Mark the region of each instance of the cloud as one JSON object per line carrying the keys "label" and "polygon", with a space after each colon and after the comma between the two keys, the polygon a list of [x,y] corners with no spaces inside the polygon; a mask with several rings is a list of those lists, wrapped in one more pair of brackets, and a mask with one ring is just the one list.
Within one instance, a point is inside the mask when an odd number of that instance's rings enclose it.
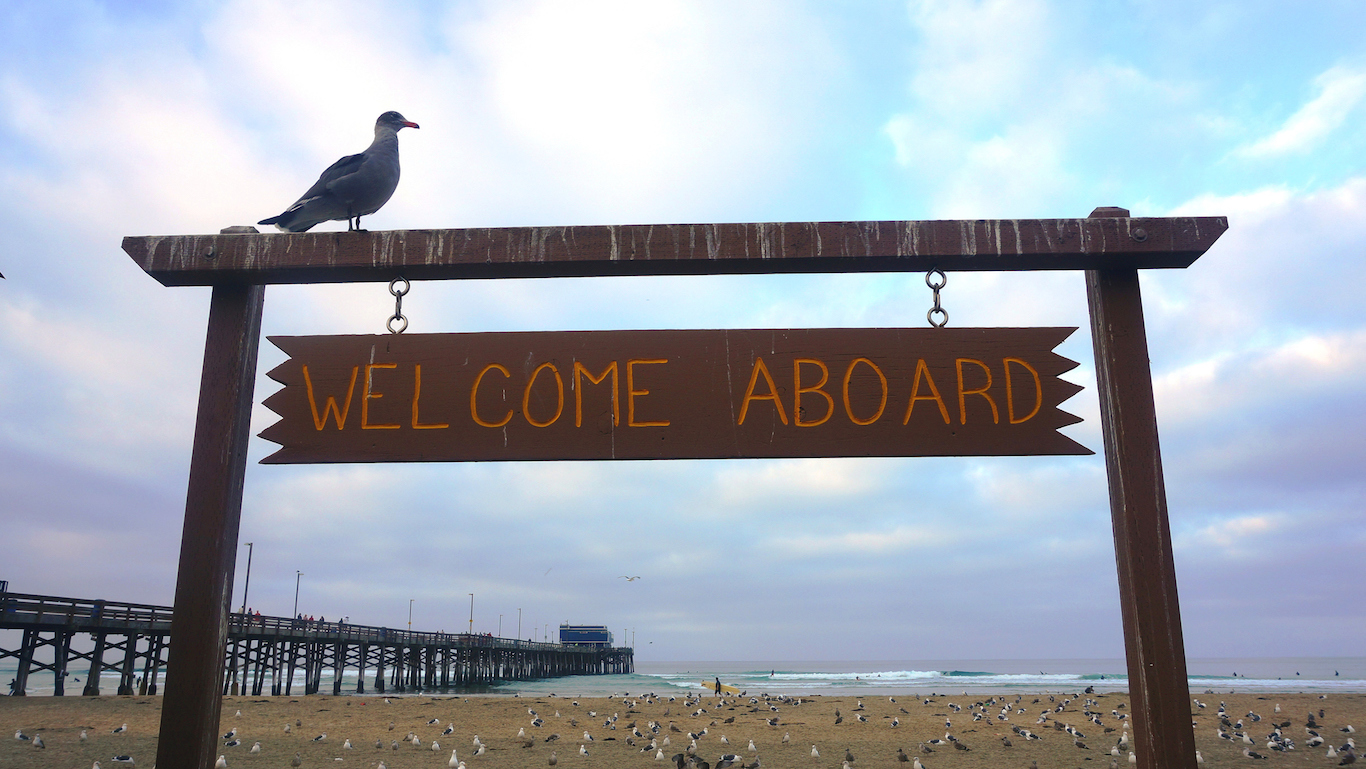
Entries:
{"label": "cloud", "polygon": [[1313,81],[1319,93],[1288,118],[1280,128],[1272,134],[1233,150],[1235,155],[1251,158],[1268,158],[1292,154],[1304,154],[1319,144],[1343,124],[1366,96],[1366,70],[1338,64],[1319,75]]}

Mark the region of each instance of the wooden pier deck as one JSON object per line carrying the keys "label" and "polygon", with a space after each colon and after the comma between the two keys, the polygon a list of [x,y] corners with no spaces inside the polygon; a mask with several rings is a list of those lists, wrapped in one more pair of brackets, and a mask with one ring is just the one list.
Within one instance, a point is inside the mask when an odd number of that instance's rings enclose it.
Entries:
{"label": "wooden pier deck", "polygon": [[[354,675],[355,693],[383,693],[476,688],[506,681],[633,672],[633,649],[628,647],[590,648],[459,633],[423,632],[337,622],[303,621],[286,617],[230,615],[223,694],[294,695],[297,673],[303,673],[302,694],[319,693],[324,672],[332,672],[331,694],[342,694],[344,672]],[[52,674],[54,696],[65,695],[68,676],[84,676],[83,695],[100,695],[100,674],[111,671],[120,675],[116,694],[155,694],[166,675],[167,650],[173,639],[172,607],[0,592],[0,630],[22,630],[22,641],[17,649],[0,648],[0,659],[17,658],[17,670],[10,692],[24,696],[31,675]]]}

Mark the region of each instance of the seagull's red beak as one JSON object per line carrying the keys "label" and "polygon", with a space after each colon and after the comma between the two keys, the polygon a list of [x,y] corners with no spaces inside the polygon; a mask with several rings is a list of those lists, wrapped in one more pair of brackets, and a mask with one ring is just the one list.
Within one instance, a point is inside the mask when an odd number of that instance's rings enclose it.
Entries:
{"label": "seagull's red beak", "polygon": [[413,122],[406,121],[402,123],[403,126],[417,129],[420,127],[417,123]]}

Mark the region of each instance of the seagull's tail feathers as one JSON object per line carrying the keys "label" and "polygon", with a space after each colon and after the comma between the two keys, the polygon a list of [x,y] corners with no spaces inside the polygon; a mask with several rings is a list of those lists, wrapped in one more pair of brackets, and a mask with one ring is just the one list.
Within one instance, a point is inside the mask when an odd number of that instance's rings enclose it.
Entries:
{"label": "seagull's tail feathers", "polygon": [[276,216],[261,220],[257,223],[263,225],[273,225],[282,232],[304,232],[323,221],[327,221],[330,217],[326,215],[318,216],[316,212],[309,210],[309,204],[319,200],[315,198],[306,198],[295,203],[284,212]]}

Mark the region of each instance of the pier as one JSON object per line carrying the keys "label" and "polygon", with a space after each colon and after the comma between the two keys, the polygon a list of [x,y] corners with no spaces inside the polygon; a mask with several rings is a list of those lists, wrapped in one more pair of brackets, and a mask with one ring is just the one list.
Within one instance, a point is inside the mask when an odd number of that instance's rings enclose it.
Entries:
{"label": "pier", "polygon": [[[332,672],[331,694],[343,694],[343,672],[355,673],[355,693],[399,693],[480,687],[507,681],[633,672],[633,649],[626,647],[592,648],[461,633],[423,632],[354,624],[233,613],[229,618],[223,695],[294,695],[296,674],[303,672],[302,694],[319,694],[324,672]],[[0,592],[0,630],[23,631],[18,649],[0,648],[0,659],[17,658],[17,671],[9,693],[23,697],[30,676],[51,673],[55,696],[65,696],[67,676],[84,676],[82,695],[100,696],[100,676],[108,671],[120,676],[115,695],[155,695],[167,674],[167,651],[173,639],[172,607]]]}

